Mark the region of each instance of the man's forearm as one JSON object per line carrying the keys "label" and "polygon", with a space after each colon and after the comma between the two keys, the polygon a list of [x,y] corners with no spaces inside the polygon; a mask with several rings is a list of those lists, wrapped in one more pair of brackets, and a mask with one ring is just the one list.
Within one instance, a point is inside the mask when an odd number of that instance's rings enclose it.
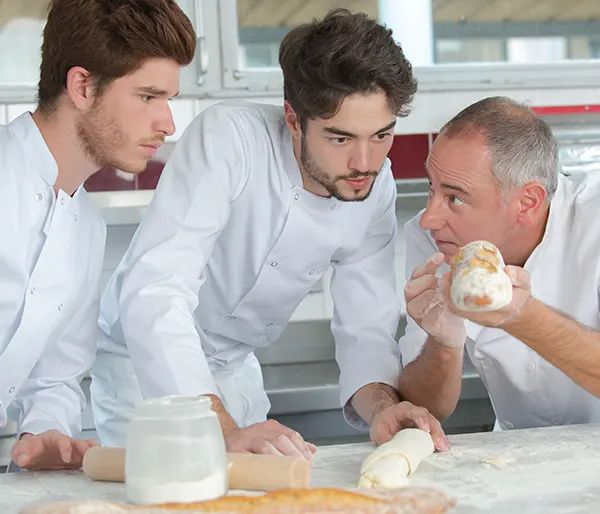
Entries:
{"label": "man's forearm", "polygon": [[397,391],[392,387],[386,384],[380,383],[374,383],[364,386],[354,394],[351,400],[352,406],[356,412],[367,424],[371,425],[374,417],[380,412],[387,408],[400,402],[401,399]]}
{"label": "man's forearm", "polygon": [[534,350],[542,357],[569,376],[572,380],[595,396],[600,398],[600,333],[581,324],[572,318],[557,311],[532,297],[523,307],[517,316],[502,326],[504,330]]}
{"label": "man's forearm", "polygon": [[235,429],[239,428],[235,421],[227,411],[224,406],[219,397],[211,394],[207,396],[212,400],[212,410],[217,414],[219,421],[221,425],[222,431],[225,437]]}
{"label": "man's forearm", "polygon": [[443,345],[429,336],[420,355],[405,367],[399,378],[398,389],[404,399],[414,404],[427,408],[431,414],[440,420],[446,419],[454,410],[461,392],[464,349],[463,345],[457,348]]}

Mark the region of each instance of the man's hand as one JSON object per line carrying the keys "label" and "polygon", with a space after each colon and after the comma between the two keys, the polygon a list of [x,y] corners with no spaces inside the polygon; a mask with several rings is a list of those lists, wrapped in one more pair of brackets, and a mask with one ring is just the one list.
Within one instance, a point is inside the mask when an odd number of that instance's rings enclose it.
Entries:
{"label": "man's hand", "polygon": [[273,420],[269,420],[264,422],[255,424],[245,428],[234,428],[225,434],[226,447],[228,452],[267,454],[294,456],[303,456],[310,464],[313,455],[316,451],[316,446],[305,441],[299,433]]}
{"label": "man's hand", "polygon": [[430,433],[436,449],[440,451],[448,451],[450,446],[439,421],[433,416],[424,407],[418,407],[405,401],[386,408],[380,412],[374,417],[370,430],[370,435],[371,439],[375,444],[379,445],[389,441],[401,430],[407,428],[418,428]]}
{"label": "man's hand", "polygon": [[46,470],[77,469],[81,468],[84,455],[89,448],[100,445],[94,440],[82,440],[73,438],[63,434],[56,430],[51,430],[38,434],[23,434],[13,447],[11,453],[12,460],[20,467],[30,470]]}
{"label": "man's hand", "polygon": [[441,285],[441,279],[436,277],[435,272],[443,261],[443,254],[437,252],[427,260],[424,264],[413,271],[411,279],[405,287],[405,296],[408,315],[425,331],[439,343],[451,347],[462,347],[466,340],[466,335],[463,318],[451,312],[442,294]]}
{"label": "man's hand", "polygon": [[513,298],[511,303],[507,306],[498,310],[486,312],[468,312],[457,309],[451,299],[450,292],[450,273],[446,273],[442,279],[442,283],[443,297],[451,312],[456,315],[467,319],[482,326],[491,327],[503,328],[503,326],[515,319],[521,311],[523,307],[531,298],[531,286],[529,273],[523,268],[509,265],[504,270],[511,279],[513,286]]}

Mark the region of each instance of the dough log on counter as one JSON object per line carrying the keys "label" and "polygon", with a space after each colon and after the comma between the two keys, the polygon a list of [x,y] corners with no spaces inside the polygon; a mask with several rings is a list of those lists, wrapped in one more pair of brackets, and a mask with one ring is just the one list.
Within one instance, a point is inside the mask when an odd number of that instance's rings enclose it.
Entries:
{"label": "dough log on counter", "polygon": [[512,283],[510,278],[504,270],[505,264],[501,254],[497,247],[488,241],[474,241],[459,249],[451,262],[451,280],[450,295],[456,307],[464,311],[491,311],[503,308],[512,301]]}
{"label": "dough log on counter", "polygon": [[391,489],[401,487],[407,484],[407,476],[414,473],[421,461],[434,452],[434,445],[430,434],[422,430],[409,428],[398,432],[393,439],[374,450],[364,461],[361,468],[361,474],[358,484],[359,488],[386,488]]}
{"label": "dough log on counter", "polygon": [[19,514],[177,514],[207,512],[222,514],[440,514],[448,512],[455,504],[454,500],[434,488],[406,488],[396,491],[361,493],[331,488],[314,489],[279,491],[260,496],[229,496],[214,500],[192,504],[177,504],[153,507],[127,507],[113,503],[93,501],[63,502],[28,508]]}

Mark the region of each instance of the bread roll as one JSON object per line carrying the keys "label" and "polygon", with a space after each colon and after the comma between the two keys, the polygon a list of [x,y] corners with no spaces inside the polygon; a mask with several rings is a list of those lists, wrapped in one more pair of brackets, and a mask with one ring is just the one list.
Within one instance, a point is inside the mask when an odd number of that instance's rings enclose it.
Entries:
{"label": "bread roll", "polygon": [[511,303],[512,299],[512,282],[509,276],[504,271],[505,263],[497,247],[488,241],[474,241],[459,249],[451,263],[451,298],[458,309],[465,311],[492,311],[500,309]]}

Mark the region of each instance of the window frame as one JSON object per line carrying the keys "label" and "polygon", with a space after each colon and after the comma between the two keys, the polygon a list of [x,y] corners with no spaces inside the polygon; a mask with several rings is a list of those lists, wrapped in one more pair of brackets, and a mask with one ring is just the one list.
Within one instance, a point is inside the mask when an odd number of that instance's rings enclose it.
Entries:
{"label": "window frame", "polygon": [[[197,98],[212,91],[217,91],[222,89],[220,67],[220,39],[219,28],[216,23],[210,23],[209,20],[215,20],[219,17],[218,0],[177,0],[192,22],[197,36],[197,49],[193,61],[182,70],[180,78],[180,97]],[[0,84],[0,103],[7,104],[29,104],[36,102],[37,90],[37,85],[26,84],[9,86]]]}
{"label": "window frame", "polygon": [[[553,63],[531,63],[521,64],[499,63],[443,64],[424,67],[415,67],[414,71],[419,83],[419,91],[433,92],[475,90],[487,91],[505,88],[512,89],[583,87],[597,87],[600,74],[600,60],[566,60]],[[283,76],[280,68],[240,68],[239,49],[239,29],[236,0],[220,0],[219,20],[223,65],[223,85],[225,90],[270,93],[282,91]]]}

